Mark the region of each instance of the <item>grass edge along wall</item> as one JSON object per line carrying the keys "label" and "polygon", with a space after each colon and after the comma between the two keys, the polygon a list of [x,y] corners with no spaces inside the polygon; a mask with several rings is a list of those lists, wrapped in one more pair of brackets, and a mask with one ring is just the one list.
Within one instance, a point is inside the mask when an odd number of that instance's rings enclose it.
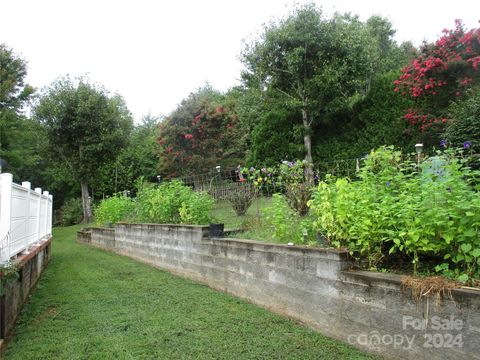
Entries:
{"label": "grass edge along wall", "polygon": [[[350,264],[347,252],[339,250],[310,248],[258,242],[249,240],[208,238],[209,226],[201,226],[119,223],[112,229],[92,228],[78,232],[79,241],[119,253],[238,296],[270,310],[301,321],[327,335],[349,343],[361,349],[393,358],[414,359],[480,359],[480,290],[457,289],[453,291],[453,300],[446,298],[440,304],[433,299],[425,299],[418,303],[401,290],[401,275],[348,271]],[[454,321],[456,327],[441,329],[433,326],[432,319],[442,322]]]}

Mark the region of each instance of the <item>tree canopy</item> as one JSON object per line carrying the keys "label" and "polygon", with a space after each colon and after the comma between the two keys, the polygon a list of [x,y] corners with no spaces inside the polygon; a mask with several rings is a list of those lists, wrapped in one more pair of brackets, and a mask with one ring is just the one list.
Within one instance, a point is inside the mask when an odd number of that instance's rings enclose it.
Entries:
{"label": "tree canopy", "polygon": [[27,170],[38,160],[37,150],[36,146],[41,139],[37,138],[39,130],[35,123],[27,119],[22,113],[22,111],[32,97],[34,90],[31,86],[25,83],[25,78],[27,74],[27,69],[26,62],[4,44],[0,44],[0,157],[7,161],[8,165],[8,171],[14,174],[14,178],[18,178],[26,175]]}
{"label": "tree canopy", "polygon": [[235,103],[231,99],[208,86],[190,94],[160,125],[160,131],[158,141],[160,148],[160,171],[162,175],[171,177],[194,173],[205,173],[210,171],[218,165],[223,166],[236,166],[239,162],[243,162],[245,152],[244,145],[244,135],[239,126],[239,119],[235,111]]}
{"label": "tree canopy", "polygon": [[[186,96],[176,109],[165,117],[145,116],[142,123],[134,125],[123,98],[83,79],[60,78],[38,96],[33,96],[34,89],[26,83],[27,62],[5,45],[0,45],[0,156],[10,164],[5,170],[14,174],[17,182],[27,179],[55,193],[55,208],[60,207],[64,201],[82,195],[86,221],[91,217],[89,195],[94,200],[125,190],[134,190],[137,178],[155,181],[158,175],[172,178],[192,174],[211,172],[218,164],[224,168],[240,165],[271,166],[283,160],[296,160],[303,157],[319,170],[325,162],[359,157],[382,145],[394,145],[411,151],[415,142],[424,142],[426,153],[442,139],[456,145],[467,144],[470,150],[478,149],[478,109],[480,49],[480,29],[466,30],[459,20],[453,30],[446,30],[437,41],[416,49],[409,43],[397,44],[393,37],[395,31],[388,19],[375,15],[364,21],[351,14],[325,15],[315,4],[299,5],[287,15],[264,26],[259,34],[246,44],[241,56],[244,66],[240,84],[223,93],[207,85]],[[32,118],[27,110],[32,99],[38,99]]]}
{"label": "tree canopy", "polygon": [[115,158],[117,154],[126,144],[127,139],[132,127],[132,118],[122,98],[118,95],[112,96],[103,88],[92,84],[84,79],[73,81],[67,77],[59,79],[46,89],[35,109],[35,116],[45,128],[49,142],[49,151],[60,159],[65,167],[74,175],[81,187],[85,221],[90,221],[92,216],[89,195],[89,185],[98,175],[98,168]]}
{"label": "tree canopy", "polygon": [[120,150],[116,158],[111,161],[106,163],[98,172],[102,175],[97,177],[92,185],[97,195],[101,196],[110,195],[122,191],[134,189],[136,180],[142,177],[147,181],[153,182],[157,181],[158,169],[158,157],[159,147],[157,141],[160,118],[149,114],[142,118],[142,123],[135,124],[129,136],[126,140],[126,146]]}
{"label": "tree canopy", "polygon": [[[436,42],[424,44],[419,55],[403,68],[401,75],[395,82],[395,90],[405,96],[413,99],[415,103],[412,107],[405,109],[405,119],[411,127],[417,129],[419,133],[419,140],[424,141],[429,145],[438,144],[439,139],[449,122],[449,106],[455,101],[461,101],[463,97],[469,97],[473,87],[480,85],[480,28],[466,30],[461,21],[457,19],[455,29],[444,29],[443,34]],[[454,113],[459,113],[457,108]]]}
{"label": "tree canopy", "polygon": [[267,26],[259,38],[247,46],[242,56],[246,69],[242,75],[245,85],[250,88],[259,88],[267,96],[281,97],[286,106],[301,114],[306,161],[312,163],[312,128],[320,124],[327,124],[340,113],[348,111],[366,95],[376,71],[384,71],[396,65],[402,60],[401,52],[395,51],[395,57],[385,57],[397,49],[391,38],[394,33],[389,22],[379,17],[374,17],[364,24],[356,16],[336,14],[330,18],[324,17],[321,10],[311,3],[297,8],[290,16]]}
{"label": "tree canopy", "polygon": [[17,112],[21,109],[30,98],[34,90],[31,86],[25,83],[25,79],[27,72],[26,62],[18,56],[13,53],[12,49],[8,48],[5,44],[0,44],[0,112],[4,113],[5,111],[10,110]]}

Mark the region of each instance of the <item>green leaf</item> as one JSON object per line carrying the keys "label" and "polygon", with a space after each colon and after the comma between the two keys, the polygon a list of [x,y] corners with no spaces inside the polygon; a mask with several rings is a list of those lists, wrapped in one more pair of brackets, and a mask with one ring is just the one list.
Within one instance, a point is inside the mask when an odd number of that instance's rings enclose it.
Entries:
{"label": "green leaf", "polygon": [[463,252],[465,253],[469,252],[472,248],[472,245],[467,243],[466,244],[462,244],[460,247]]}
{"label": "green leaf", "polygon": [[472,253],[472,256],[475,257],[480,257],[480,249],[478,248],[476,249],[474,249]]}
{"label": "green leaf", "polygon": [[450,233],[446,233],[442,235],[444,236],[443,237],[446,243],[449,244],[450,244],[453,239],[453,235]]}
{"label": "green leaf", "polygon": [[470,228],[465,231],[464,231],[463,235],[466,237],[473,237],[477,235],[477,231],[473,228]]}
{"label": "green leaf", "polygon": [[469,279],[469,278],[467,274],[463,274],[461,275],[456,279],[459,281],[463,283],[464,285]]}

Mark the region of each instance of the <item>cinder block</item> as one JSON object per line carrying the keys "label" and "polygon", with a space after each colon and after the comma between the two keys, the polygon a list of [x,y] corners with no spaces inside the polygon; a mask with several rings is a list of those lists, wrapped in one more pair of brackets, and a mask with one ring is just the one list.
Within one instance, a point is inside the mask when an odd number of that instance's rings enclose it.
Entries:
{"label": "cinder block", "polygon": [[[351,265],[347,252],[342,250],[320,249],[264,243],[238,239],[208,239],[208,227],[175,225],[133,224],[117,224],[114,231],[92,229],[90,234],[78,232],[79,241],[90,242],[151,263],[178,274],[207,284],[213,287],[241,297],[278,313],[297,319],[329,336],[348,342],[362,349],[380,354],[387,357],[419,360],[444,359],[480,359],[480,291],[462,289],[453,291],[454,301],[447,299],[438,307],[433,298],[416,303],[408,293],[403,293],[400,287],[401,276],[361,271],[347,272]],[[461,334],[464,340],[463,347],[439,347],[425,348],[424,332],[405,327],[405,319],[431,319],[433,315],[445,320],[452,316],[462,322]],[[389,344],[377,344],[363,340],[375,340],[378,336],[415,336],[410,349],[396,348]],[[23,296],[22,288],[11,290],[18,296]]]}

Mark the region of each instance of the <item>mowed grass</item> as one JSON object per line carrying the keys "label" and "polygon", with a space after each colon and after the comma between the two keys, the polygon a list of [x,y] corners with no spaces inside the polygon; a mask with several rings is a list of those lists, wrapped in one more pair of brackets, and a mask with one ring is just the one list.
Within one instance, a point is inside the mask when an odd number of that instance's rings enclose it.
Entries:
{"label": "mowed grass", "polygon": [[75,238],[77,227],[54,228],[53,258],[21,314],[4,354],[6,359],[244,359],[368,359],[372,358],[345,344],[329,339],[314,331],[234,297],[121,256],[76,243]]}

